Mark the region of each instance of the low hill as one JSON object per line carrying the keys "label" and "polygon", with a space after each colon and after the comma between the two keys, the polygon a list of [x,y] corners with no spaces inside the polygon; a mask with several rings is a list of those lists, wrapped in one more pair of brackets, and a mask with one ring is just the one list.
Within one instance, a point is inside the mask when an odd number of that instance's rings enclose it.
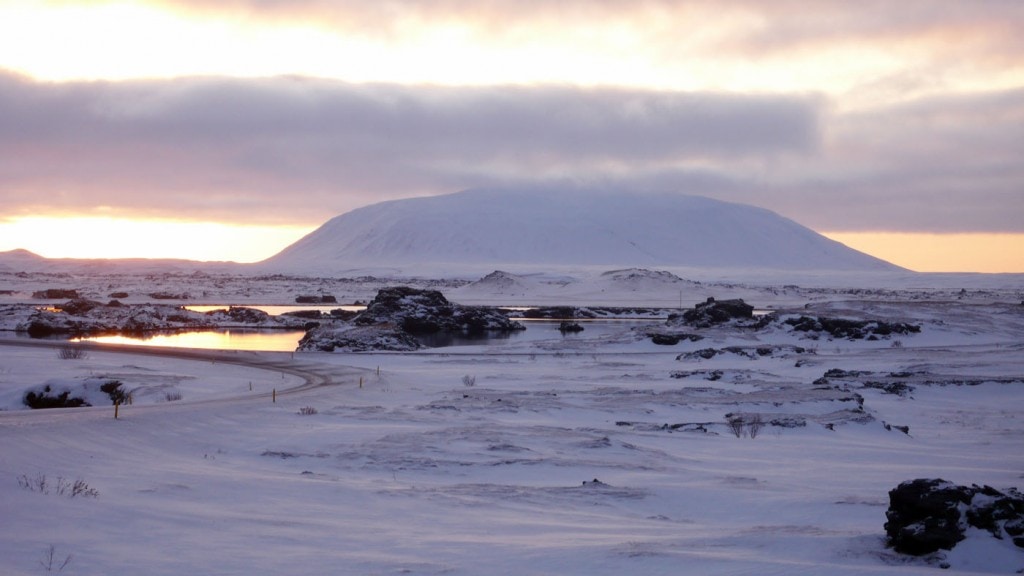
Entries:
{"label": "low hill", "polygon": [[804,270],[880,271],[900,269],[894,265],[844,246],[773,212],[760,208],[694,196],[671,194],[637,194],[602,191],[514,190],[477,190],[439,196],[388,201],[357,209],[335,218],[260,265],[277,271],[335,273],[356,269],[440,265],[500,267],[522,265],[645,267],[662,266]]}

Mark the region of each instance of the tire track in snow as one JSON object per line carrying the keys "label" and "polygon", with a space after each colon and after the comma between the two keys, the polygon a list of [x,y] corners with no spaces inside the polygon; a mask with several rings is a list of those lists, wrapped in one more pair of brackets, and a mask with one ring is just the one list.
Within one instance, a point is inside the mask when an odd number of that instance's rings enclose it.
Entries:
{"label": "tire track in snow", "polygon": [[[271,398],[274,394],[284,396],[307,392],[323,387],[341,385],[344,378],[355,378],[373,371],[369,369],[343,365],[325,364],[317,365],[296,358],[293,352],[287,360],[277,360],[272,357],[290,353],[140,346],[81,342],[74,345],[86,351],[147,356],[194,361],[226,364],[290,375],[303,380],[299,385],[268,392],[261,392],[231,397],[161,404],[132,406],[132,410],[149,410],[175,405],[220,404]],[[67,341],[53,341],[0,339],[0,348],[5,346],[58,349],[68,346]],[[30,417],[28,415],[55,412],[48,410],[20,410],[16,411],[0,411],[0,418],[13,417]],[[88,408],[98,409],[103,407],[83,407],[82,412],[92,412]]]}

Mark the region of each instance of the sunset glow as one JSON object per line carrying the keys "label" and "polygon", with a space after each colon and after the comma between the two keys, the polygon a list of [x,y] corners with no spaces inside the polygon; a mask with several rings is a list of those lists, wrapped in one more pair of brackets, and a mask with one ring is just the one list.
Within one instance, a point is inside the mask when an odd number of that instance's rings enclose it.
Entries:
{"label": "sunset glow", "polygon": [[1024,273],[1024,234],[931,234],[864,232],[851,233],[823,233],[828,237],[853,248],[917,272],[959,272],[968,271],[994,273],[1003,272]]}
{"label": "sunset glow", "polygon": [[0,223],[0,251],[23,248],[46,258],[168,258],[209,261],[255,262],[269,257],[309,232],[310,228],[279,226],[249,226],[218,223],[84,217],[25,217]]}

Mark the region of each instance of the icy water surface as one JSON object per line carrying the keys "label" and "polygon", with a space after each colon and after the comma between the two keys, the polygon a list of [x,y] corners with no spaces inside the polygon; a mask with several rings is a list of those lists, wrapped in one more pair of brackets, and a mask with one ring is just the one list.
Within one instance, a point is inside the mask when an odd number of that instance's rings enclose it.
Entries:
{"label": "icy water surface", "polygon": [[[298,330],[225,329],[189,332],[147,334],[139,336],[117,335],[84,337],[80,341],[114,344],[228,350],[271,351],[294,351],[305,332]],[[506,333],[488,333],[479,335],[445,334],[417,335],[417,339],[425,346],[432,348],[474,345],[498,346],[511,343],[547,340],[572,340],[597,338],[638,326],[640,322],[633,320],[598,320],[580,321],[585,331],[577,333],[560,333],[559,328],[560,322],[547,320],[523,321],[528,329]]]}
{"label": "icy water surface", "polygon": [[285,330],[255,330],[231,329],[225,330],[152,334],[141,336],[125,336],[121,335],[88,337],[80,339],[84,341],[113,344],[229,350],[270,351],[294,351],[305,331]]}

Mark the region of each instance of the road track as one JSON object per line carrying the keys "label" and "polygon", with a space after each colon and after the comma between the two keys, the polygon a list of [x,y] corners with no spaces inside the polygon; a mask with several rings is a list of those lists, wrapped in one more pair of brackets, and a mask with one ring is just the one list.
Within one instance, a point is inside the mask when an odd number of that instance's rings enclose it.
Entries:
{"label": "road track", "polygon": [[[290,375],[302,379],[301,385],[276,390],[233,397],[196,401],[204,404],[238,401],[283,396],[311,391],[318,388],[343,384],[342,379],[353,379],[372,373],[369,369],[340,365],[314,364],[292,354],[280,352],[263,352],[143,346],[80,342],[73,346],[87,351],[159,357],[194,361],[226,364]],[[47,348],[57,350],[71,345],[65,341],[10,339],[0,338],[0,347]],[[39,411],[0,411],[0,415],[26,414]],[[288,359],[276,359],[285,355]],[[194,403],[185,401],[181,405]],[[145,408],[141,405],[133,408]]]}

